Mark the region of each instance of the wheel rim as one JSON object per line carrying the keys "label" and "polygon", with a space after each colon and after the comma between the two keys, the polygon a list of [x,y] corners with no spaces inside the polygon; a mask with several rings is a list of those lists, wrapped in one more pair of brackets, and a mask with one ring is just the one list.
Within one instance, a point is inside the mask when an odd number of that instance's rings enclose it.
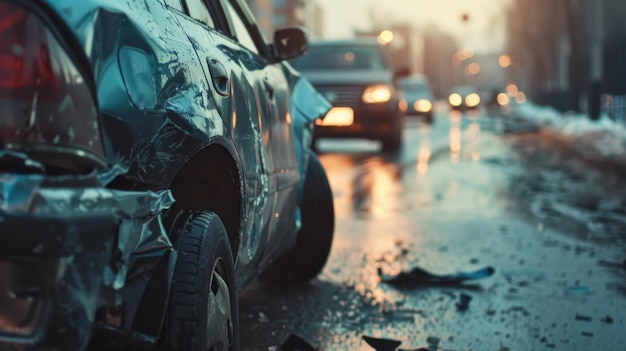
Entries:
{"label": "wheel rim", "polygon": [[207,309],[207,343],[209,351],[228,351],[232,345],[233,337],[232,315],[230,290],[226,281],[226,275],[222,259],[215,263],[210,282]]}

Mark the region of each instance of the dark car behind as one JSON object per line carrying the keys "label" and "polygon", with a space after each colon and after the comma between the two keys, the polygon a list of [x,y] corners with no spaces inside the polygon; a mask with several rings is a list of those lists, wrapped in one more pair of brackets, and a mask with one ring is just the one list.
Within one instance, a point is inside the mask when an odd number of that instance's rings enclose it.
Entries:
{"label": "dark car behind", "polygon": [[404,113],[400,108],[400,95],[396,85],[398,76],[403,73],[394,69],[387,47],[374,39],[352,39],[350,40],[333,40],[312,42],[306,54],[293,60],[292,63],[334,106],[324,119],[318,122],[314,132],[315,139],[324,138],[363,138],[381,141],[384,151],[396,151],[401,146],[404,123]]}
{"label": "dark car behind", "polygon": [[477,109],[481,103],[481,99],[477,89],[470,85],[462,85],[460,86],[456,86],[452,88],[448,97],[448,101],[451,109],[456,110],[468,110]]}
{"label": "dark car behind", "polygon": [[418,115],[423,116],[427,123],[431,123],[433,120],[433,115],[434,99],[430,84],[426,76],[422,75],[413,75],[400,79],[399,85],[402,91],[404,101],[406,105],[406,115]]}

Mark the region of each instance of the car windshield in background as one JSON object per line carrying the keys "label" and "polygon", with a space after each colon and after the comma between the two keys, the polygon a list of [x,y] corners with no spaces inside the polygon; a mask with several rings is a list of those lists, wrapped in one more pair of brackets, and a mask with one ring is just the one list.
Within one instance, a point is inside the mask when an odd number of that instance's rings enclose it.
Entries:
{"label": "car windshield in background", "polygon": [[327,47],[311,46],[306,54],[292,61],[293,66],[299,70],[358,70],[381,71],[385,69],[383,58],[380,51],[375,46],[369,47]]}
{"label": "car windshield in background", "polygon": [[429,88],[427,84],[423,82],[407,81],[401,81],[400,84],[402,89],[406,91],[427,91],[430,89]]}

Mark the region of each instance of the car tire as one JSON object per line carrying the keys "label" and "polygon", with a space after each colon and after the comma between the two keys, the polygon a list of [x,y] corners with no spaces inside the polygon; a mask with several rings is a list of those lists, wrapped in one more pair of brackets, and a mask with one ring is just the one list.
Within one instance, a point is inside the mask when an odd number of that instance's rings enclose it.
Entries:
{"label": "car tire", "polygon": [[325,265],[329,255],[332,243],[334,231],[334,209],[332,192],[324,168],[316,155],[310,154],[309,161],[303,191],[301,203],[301,213],[302,225],[298,235],[297,243],[292,249],[281,256],[268,267],[259,277],[262,282],[278,285],[293,285],[306,283],[317,276]]}
{"label": "car tire", "polygon": [[178,255],[174,271],[169,304],[160,350],[181,351],[195,351],[218,350],[239,351],[239,323],[238,298],[234,277],[233,256],[225,227],[219,217],[215,213],[197,212],[184,212],[177,215],[172,225],[171,235],[176,237],[175,245]]}

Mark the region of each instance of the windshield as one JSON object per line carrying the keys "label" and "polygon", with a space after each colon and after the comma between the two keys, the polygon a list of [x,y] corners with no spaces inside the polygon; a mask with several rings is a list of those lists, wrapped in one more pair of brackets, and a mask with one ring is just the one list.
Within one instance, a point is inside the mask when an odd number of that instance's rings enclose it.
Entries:
{"label": "windshield", "polygon": [[378,71],[385,70],[384,60],[379,49],[374,46],[357,47],[333,46],[312,46],[305,55],[299,57],[291,62],[296,69],[305,71],[308,70],[371,70]]}
{"label": "windshield", "polygon": [[401,81],[400,85],[401,85],[402,89],[406,91],[428,91],[430,90],[428,84],[424,82],[414,81]]}

